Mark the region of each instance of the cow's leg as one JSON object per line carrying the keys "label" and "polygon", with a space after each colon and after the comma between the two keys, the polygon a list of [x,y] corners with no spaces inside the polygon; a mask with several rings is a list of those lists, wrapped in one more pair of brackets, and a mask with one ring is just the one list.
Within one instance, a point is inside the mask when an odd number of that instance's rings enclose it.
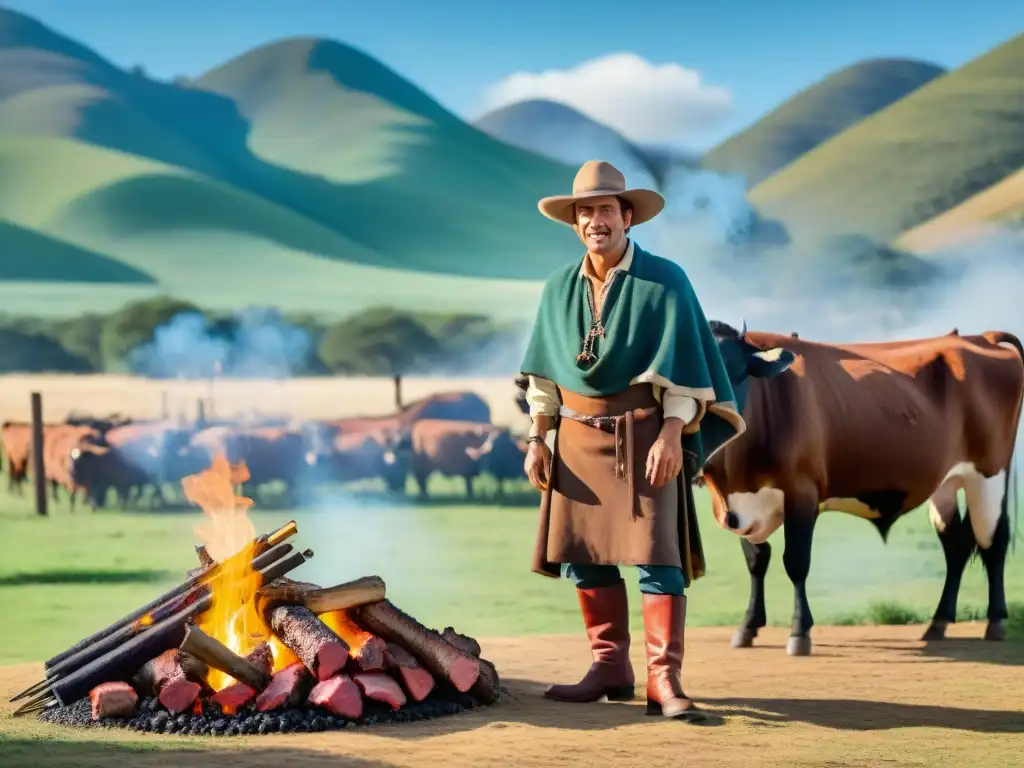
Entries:
{"label": "cow's leg", "polygon": [[922,637],[923,641],[937,641],[945,638],[947,626],[956,621],[957,602],[963,572],[975,547],[974,533],[969,523],[960,516],[955,487],[941,489],[933,496],[930,506],[930,518],[937,532],[943,550],[946,566],[946,575],[940,599],[931,623]]}
{"label": "cow's leg", "polygon": [[735,632],[731,644],[735,648],[751,647],[759,629],[765,627],[767,622],[765,605],[764,582],[771,557],[771,547],[770,543],[754,544],[741,537],[741,545],[750,575],[750,596],[747,610],[741,626]]}
{"label": "cow's leg", "polygon": [[788,655],[805,656],[811,654],[811,640],[809,634],[814,622],[806,594],[806,582],[810,568],[813,533],[817,517],[817,505],[804,502],[791,502],[787,497],[785,513],[784,532],[785,547],[783,558],[785,569],[794,587],[795,600],[791,635],[787,644]]}
{"label": "cow's leg", "polygon": [[418,470],[413,473],[415,482],[418,488],[418,494],[421,499],[427,498],[427,491],[429,475],[431,473],[419,470]]}
{"label": "cow's leg", "polygon": [[473,485],[474,475],[468,474],[464,476],[466,492],[467,499],[474,499],[474,490]]}
{"label": "cow's leg", "polygon": [[69,504],[70,512],[74,513],[75,509],[77,492],[77,487],[72,486],[67,489],[69,500]]}
{"label": "cow's leg", "polygon": [[54,479],[50,481],[51,488],[51,492],[52,498],[54,502],[59,502],[59,491],[60,483]]}
{"label": "cow's leg", "polygon": [[1010,532],[1009,515],[1003,512],[998,521],[991,545],[988,549],[980,549],[979,553],[985,568],[988,582],[988,607],[987,616],[988,622],[984,636],[984,640],[1001,641],[1006,639],[1006,623],[1008,616],[1005,594],[1004,575],[1006,556],[1011,536]]}

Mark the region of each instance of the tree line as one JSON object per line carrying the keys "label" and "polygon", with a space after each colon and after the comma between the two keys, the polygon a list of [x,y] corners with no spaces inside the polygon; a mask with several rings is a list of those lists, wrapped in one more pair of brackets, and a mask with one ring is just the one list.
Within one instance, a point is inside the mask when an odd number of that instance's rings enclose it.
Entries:
{"label": "tree line", "polygon": [[499,323],[484,315],[404,312],[390,307],[377,307],[341,319],[284,313],[272,308],[255,307],[232,313],[214,312],[174,298],[161,297],[132,303],[107,314],[90,313],[72,317],[50,318],[0,315],[0,373],[127,373],[163,378],[247,375],[307,376],[316,375],[502,375],[514,369],[529,324]]}

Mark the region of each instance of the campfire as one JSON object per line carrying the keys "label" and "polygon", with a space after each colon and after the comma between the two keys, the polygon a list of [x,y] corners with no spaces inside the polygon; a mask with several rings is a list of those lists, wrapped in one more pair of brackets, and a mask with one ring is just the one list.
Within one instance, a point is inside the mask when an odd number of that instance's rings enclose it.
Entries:
{"label": "campfire", "polygon": [[286,576],[313,556],[312,550],[298,551],[287,540],[299,533],[294,520],[269,534],[257,535],[248,511],[253,502],[234,490],[249,477],[246,468],[218,457],[209,469],[182,480],[187,498],[205,512],[203,522],[194,529],[202,544],[196,547],[200,563],[179,586],[45,662],[45,678],[11,700],[28,699],[14,714],[36,714],[44,721],[73,725],[123,726],[137,730],[197,734],[237,734],[321,730],[385,721],[422,719],[495,703],[501,693],[495,666],[481,657],[479,643],[449,627],[440,632],[427,628],[392,604],[380,576],[369,576],[328,588]]}

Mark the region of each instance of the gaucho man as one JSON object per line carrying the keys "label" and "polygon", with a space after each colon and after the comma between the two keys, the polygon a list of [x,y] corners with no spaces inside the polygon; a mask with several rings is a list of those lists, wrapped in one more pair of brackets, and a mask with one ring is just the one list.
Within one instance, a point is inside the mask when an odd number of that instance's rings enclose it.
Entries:
{"label": "gaucho man", "polygon": [[[555,271],[545,283],[532,335],[521,366],[532,422],[524,471],[543,496],[532,570],[545,576],[570,578],[575,584],[594,662],[580,682],[551,686],[544,696],[567,703],[633,699],[636,679],[630,662],[627,593],[618,565],[638,568],[647,660],[647,713],[682,719],[701,716],[681,683],[687,587],[706,570],[689,482],[709,457],[744,430],[724,364],[688,277],[679,265],[642,249],[629,236],[630,228],[654,218],[664,207],[663,197],[651,190],[627,189],[623,175],[608,162],[588,161],[578,170],[571,195],[542,198],[537,207],[546,217],[571,226],[586,246],[585,256]],[[553,456],[545,441],[550,429],[556,429]]]}

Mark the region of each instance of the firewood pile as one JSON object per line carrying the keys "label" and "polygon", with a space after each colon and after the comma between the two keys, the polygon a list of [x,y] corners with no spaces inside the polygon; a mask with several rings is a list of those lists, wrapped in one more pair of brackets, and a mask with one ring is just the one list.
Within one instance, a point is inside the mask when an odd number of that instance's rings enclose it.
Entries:
{"label": "firewood pile", "polygon": [[428,629],[388,600],[384,580],[374,575],[326,588],[286,576],[314,555],[311,550],[297,551],[286,541],[299,531],[294,521],[271,533],[255,537],[245,512],[252,501],[236,496],[233,487],[244,479],[244,470],[217,459],[211,469],[185,480],[186,493],[208,514],[207,527],[196,526],[205,544],[196,548],[201,563],[181,585],[45,662],[45,679],[11,699],[24,701],[15,715],[35,714],[43,721],[67,725],[117,727],[165,733],[228,735],[326,730],[382,722],[426,719],[495,703],[501,694],[495,665],[482,658],[479,643],[447,626],[443,631]]}

